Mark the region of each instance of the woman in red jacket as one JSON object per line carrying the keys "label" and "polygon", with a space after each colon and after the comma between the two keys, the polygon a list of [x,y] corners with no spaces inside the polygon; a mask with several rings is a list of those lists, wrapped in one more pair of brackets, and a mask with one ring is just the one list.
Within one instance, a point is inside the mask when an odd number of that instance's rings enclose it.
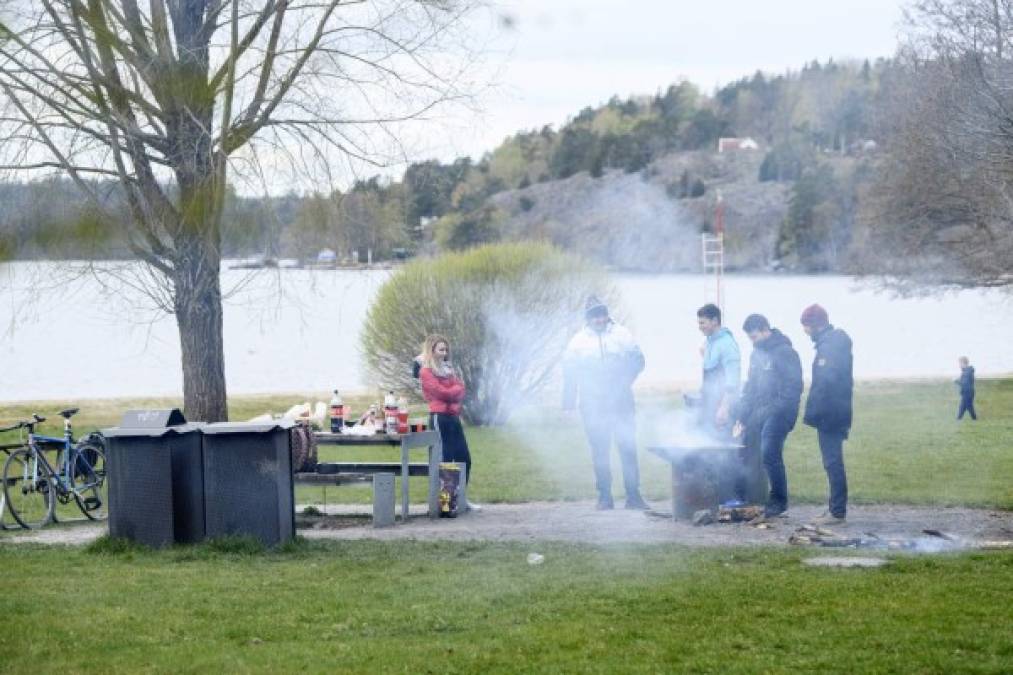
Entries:
{"label": "woman in red jacket", "polygon": [[[464,383],[456,375],[450,361],[450,347],[448,339],[441,335],[431,335],[424,341],[419,374],[423,396],[428,403],[430,414],[430,427],[440,431],[443,451],[443,462],[463,462],[466,467],[466,479],[470,485],[472,473],[472,462],[467,442],[460,419],[460,412],[465,393]],[[478,510],[478,506],[469,500],[467,508]]]}

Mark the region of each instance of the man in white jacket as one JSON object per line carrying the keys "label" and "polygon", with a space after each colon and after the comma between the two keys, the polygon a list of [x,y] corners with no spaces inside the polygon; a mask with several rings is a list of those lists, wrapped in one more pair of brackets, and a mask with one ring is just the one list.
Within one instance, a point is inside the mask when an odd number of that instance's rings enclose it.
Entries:
{"label": "man in white jacket", "polygon": [[648,509],[639,491],[639,471],[635,435],[635,404],[631,386],[644,367],[645,359],[631,333],[610,318],[606,305],[592,295],[585,303],[586,326],[571,339],[565,353],[563,363],[564,382],[563,409],[567,411],[579,406],[585,431],[591,450],[598,495],[598,510],[614,509],[611,487],[610,452],[614,436],[622,464],[627,509]]}

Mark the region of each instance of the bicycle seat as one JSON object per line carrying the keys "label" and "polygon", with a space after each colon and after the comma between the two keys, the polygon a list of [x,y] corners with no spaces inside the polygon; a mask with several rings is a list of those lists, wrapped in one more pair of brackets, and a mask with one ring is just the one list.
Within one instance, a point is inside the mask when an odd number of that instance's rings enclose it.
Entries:
{"label": "bicycle seat", "polygon": [[59,412],[59,415],[66,419],[70,419],[74,415],[79,412],[80,408],[69,408],[71,409],[66,409]]}

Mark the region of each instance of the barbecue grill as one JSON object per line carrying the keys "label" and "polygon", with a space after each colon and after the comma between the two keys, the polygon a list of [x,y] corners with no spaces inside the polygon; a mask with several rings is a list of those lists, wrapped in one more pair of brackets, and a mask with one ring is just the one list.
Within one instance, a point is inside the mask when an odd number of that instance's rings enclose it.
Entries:
{"label": "barbecue grill", "polygon": [[691,519],[695,512],[702,510],[716,511],[721,503],[735,498],[735,477],[742,476],[745,480],[747,502],[762,504],[766,496],[766,478],[759,461],[758,453],[752,453],[744,457],[744,446],[736,444],[722,444],[718,443],[687,446],[672,445],[647,447],[649,451],[669,463],[671,467],[672,497],[672,513],[674,519]]}

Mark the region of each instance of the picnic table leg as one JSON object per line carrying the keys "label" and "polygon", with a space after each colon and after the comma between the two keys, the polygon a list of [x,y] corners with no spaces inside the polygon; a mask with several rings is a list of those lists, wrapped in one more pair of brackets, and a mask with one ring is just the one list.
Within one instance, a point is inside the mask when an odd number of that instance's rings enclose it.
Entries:
{"label": "picnic table leg", "polygon": [[430,518],[438,518],[440,509],[439,500],[440,485],[439,466],[442,460],[442,442],[438,438],[429,448],[429,483],[428,506]]}
{"label": "picnic table leg", "polygon": [[374,528],[388,527],[394,525],[394,509],[395,497],[393,473],[378,473],[373,475],[373,516],[372,523]]}
{"label": "picnic table leg", "polygon": [[406,438],[402,438],[401,445],[401,506],[401,518],[403,523],[407,523],[409,514],[409,457],[410,451]]}

